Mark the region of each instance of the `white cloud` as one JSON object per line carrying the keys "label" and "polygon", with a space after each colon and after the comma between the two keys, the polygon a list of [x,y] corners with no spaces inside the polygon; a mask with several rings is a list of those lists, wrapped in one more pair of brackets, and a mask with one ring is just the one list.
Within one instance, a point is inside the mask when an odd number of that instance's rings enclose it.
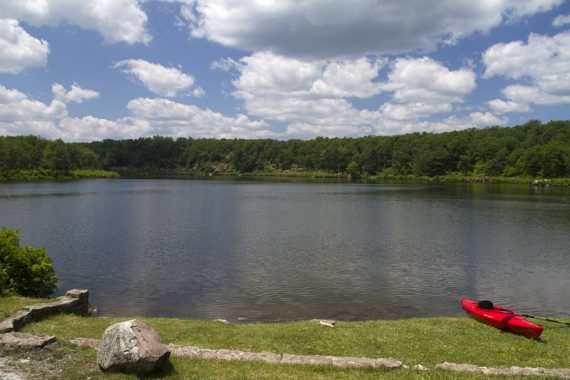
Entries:
{"label": "white cloud", "polygon": [[66,91],[65,87],[58,83],[54,83],[52,86],[52,92],[57,100],[59,100],[65,103],[75,102],[76,103],[83,103],[84,101],[93,99],[99,97],[99,93],[95,91],[81,88],[77,83],[73,83],[70,89]]}
{"label": "white cloud", "polygon": [[223,58],[212,62],[210,66],[211,69],[225,72],[229,72],[232,70],[238,70],[241,66],[241,64],[235,60],[231,58]]}
{"label": "white cloud", "polygon": [[[253,100],[260,97],[273,96],[317,98],[343,98],[348,97],[367,98],[382,92],[382,86],[376,79],[383,64],[382,60],[362,58],[355,60],[307,61],[279,56],[269,52],[261,52],[242,58],[239,63],[230,61],[229,65],[238,68],[240,76],[232,83],[236,89],[234,95],[247,101]],[[225,62],[222,68],[229,67]]]}
{"label": "white cloud", "polygon": [[[232,118],[213,111],[164,99],[137,98],[130,101],[127,106],[132,115],[112,120],[88,116],[80,118],[72,117],[68,114],[67,105],[57,98],[61,89],[54,91],[55,98],[49,105],[33,99],[16,89],[9,89],[0,85],[0,135],[38,135],[52,139],[61,138],[67,141],[91,141],[109,138],[119,139],[144,137],[158,135],[177,137],[200,137],[233,138],[275,137],[268,124],[262,121],[252,120],[246,116],[239,114]],[[63,90],[63,94],[68,96],[71,91]]]}
{"label": "white cloud", "polygon": [[328,63],[324,69],[320,78],[312,84],[311,92],[321,96],[350,97],[367,98],[375,95],[381,92],[381,86],[375,80],[384,62],[379,60],[373,60],[365,58],[361,58],[353,61],[335,61]]}
{"label": "white cloud", "polygon": [[65,104],[58,100],[53,100],[50,105],[34,100],[30,99],[23,93],[17,90],[12,90],[0,85],[0,121],[29,121],[33,120],[40,121],[49,121],[63,118],[67,116],[67,110]]}
{"label": "white cloud", "polygon": [[[325,60],[309,61],[281,56],[268,52],[260,52],[243,58],[238,62],[221,61],[222,68],[236,68],[239,76],[232,82],[235,88],[234,97],[243,100],[247,113],[271,121],[275,121],[285,124],[286,135],[292,137],[333,136],[358,136],[377,133],[384,134],[400,130],[396,123],[404,125],[428,120],[434,115],[452,112],[456,103],[460,103],[475,87],[475,75],[471,69],[450,70],[441,64],[429,58],[409,59],[398,59],[389,66],[388,81],[380,81],[379,75],[386,62],[384,60],[363,58],[354,60]],[[393,94],[391,101],[382,105],[376,110],[357,109],[350,98],[369,98],[382,92]]]}
{"label": "white cloud", "polygon": [[361,111],[354,108],[346,98],[353,97],[366,98],[381,92],[380,84],[375,82],[383,61],[369,59],[325,61],[306,61],[281,56],[268,52],[261,52],[242,58],[238,63],[230,61],[230,66],[238,69],[239,77],[232,82],[235,88],[233,95],[243,101],[248,114],[271,120],[285,123],[287,136],[338,135],[360,135],[373,132],[368,123],[362,123]]}
{"label": "white cloud", "polygon": [[29,35],[19,24],[17,20],[13,19],[0,19],[0,73],[4,73],[17,74],[28,68],[38,67],[42,67],[46,65],[49,52],[49,46],[47,42]]}
{"label": "white cloud", "polygon": [[146,30],[147,16],[137,0],[10,0],[0,1],[0,13],[5,17],[17,19],[28,23],[34,26],[53,26],[61,24],[68,24],[87,29],[97,30],[103,37],[105,41],[112,43],[118,42],[135,43],[147,43],[152,39]]}
{"label": "white cloud", "polygon": [[393,0],[356,0],[349,3],[338,0],[313,0],[300,2],[296,0],[263,1],[255,0],[197,0],[182,6],[181,16],[189,23],[192,37],[206,38],[224,45],[250,51],[272,51],[281,55],[327,58],[343,56],[362,56],[368,53],[399,53],[422,49],[432,49],[439,43],[446,41],[455,41],[474,32],[486,32],[508,20],[513,21],[529,15],[550,10],[564,2],[564,0],[493,0],[489,1],[447,0],[432,1],[418,0],[399,1]]}
{"label": "white cloud", "polygon": [[506,101],[499,99],[495,99],[488,102],[489,107],[495,112],[499,114],[509,113],[514,112],[530,112],[531,110],[528,104],[515,102],[516,101]]}
{"label": "white cloud", "polygon": [[144,121],[127,117],[114,120],[104,119],[90,116],[79,118],[68,117],[61,120],[57,125],[58,137],[66,141],[84,141],[89,142],[108,138],[115,139],[124,139],[155,135],[150,125]]}
{"label": "white cloud", "polygon": [[54,100],[48,105],[32,99],[29,99],[27,95],[17,90],[6,88],[0,84],[0,135],[15,134],[30,134],[39,135],[51,138],[57,136],[56,126],[57,122],[67,116],[67,109],[65,104],[58,100]]}
{"label": "white cloud", "polygon": [[524,84],[514,84],[508,86],[502,91],[506,98],[516,103],[555,104],[570,103],[570,30],[551,36],[531,34],[526,44],[521,41],[497,44],[486,50],[483,55],[483,61],[486,66],[484,78],[499,76],[514,80],[524,80]]}
{"label": "white cloud", "polygon": [[427,118],[438,113],[450,113],[453,109],[451,103],[439,103],[434,104],[424,103],[413,103],[401,104],[385,103],[380,108],[383,117],[392,120],[415,120]]}
{"label": "white cloud", "polygon": [[475,80],[475,75],[472,70],[464,68],[454,71],[450,70],[441,64],[427,57],[416,59],[400,59],[396,60],[391,71],[388,76],[389,80],[388,88],[394,90],[394,100],[404,103],[414,102],[431,103],[440,103],[461,102],[463,98],[474,90],[476,85]]}
{"label": "white cloud", "polygon": [[240,75],[233,83],[236,88],[236,95],[246,99],[258,96],[269,95],[281,95],[294,96],[295,94],[306,95],[310,90],[313,82],[320,77],[323,64],[319,63],[307,62],[276,55],[269,52],[262,52],[241,58]]}
{"label": "white cloud", "polygon": [[570,24],[570,15],[558,15],[553,21],[552,25],[555,27],[561,27],[565,25]]}
{"label": "white cloud", "polygon": [[139,59],[122,60],[115,64],[114,67],[129,75],[133,78],[139,81],[150,91],[159,96],[166,97],[173,97],[183,95],[203,96],[204,92],[202,88],[198,87],[192,88],[195,84],[195,80],[193,76],[186,74],[173,67],[167,67],[154,63]]}
{"label": "white cloud", "polygon": [[487,112],[475,112],[469,114],[469,120],[476,126],[482,127],[502,125],[507,123],[508,119],[503,117],[499,117],[491,113]]}
{"label": "white cloud", "polygon": [[235,117],[228,117],[208,109],[203,109],[193,105],[184,104],[165,99],[136,98],[130,101],[127,106],[135,119],[147,124],[154,134],[179,137],[180,136],[229,138],[241,137],[239,138],[268,137],[273,135],[265,122],[252,120],[240,113]]}

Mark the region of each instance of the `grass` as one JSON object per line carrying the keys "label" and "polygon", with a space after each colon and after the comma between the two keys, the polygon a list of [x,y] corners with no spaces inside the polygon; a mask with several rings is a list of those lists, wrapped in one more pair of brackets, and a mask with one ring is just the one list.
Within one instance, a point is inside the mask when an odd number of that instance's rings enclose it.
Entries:
{"label": "grass", "polygon": [[54,298],[30,298],[12,295],[0,297],[0,320],[4,319],[12,315],[16,312],[24,307],[36,303],[53,302],[58,300]]}
{"label": "grass", "polygon": [[[203,348],[296,354],[368,357],[393,357],[410,366],[420,364],[433,368],[436,364],[446,362],[467,363],[491,367],[531,367],[564,368],[570,367],[570,328],[546,322],[541,342],[497,330],[468,318],[439,317],[398,320],[386,320],[355,322],[338,322],[333,330],[311,321],[283,323],[224,324],[212,321],[159,318],[140,318],[156,329],[166,343],[198,346]],[[381,369],[340,369],[324,367],[274,365],[258,363],[208,361],[172,357],[170,366],[156,376],[175,379],[180,378],[279,379],[317,378],[329,379],[414,378],[438,379],[447,378],[483,378],[480,376],[435,370],[425,373],[408,370],[389,371]],[[129,319],[125,317],[82,317],[70,315],[56,315],[42,321],[27,325],[23,332],[55,335],[61,340],[83,337],[99,339],[105,329],[111,324]],[[95,351],[87,348],[79,348],[60,342],[39,357],[73,357],[72,364],[64,365],[61,378],[103,378],[95,366]],[[7,299],[0,298],[0,313],[17,308],[11,297]],[[111,375],[105,379],[125,379],[136,378],[124,375]],[[28,304],[39,300],[18,299],[19,304]]]}
{"label": "grass", "polygon": [[[292,366],[245,362],[206,360],[171,357],[168,364],[161,371],[141,378],[170,379],[265,379],[270,380],[277,379],[290,380],[303,379],[353,379],[357,380],[376,379],[489,379],[485,376],[470,374],[462,374],[439,370],[432,370],[428,372],[418,372],[408,369],[392,370],[367,368],[355,369],[342,369],[323,366]],[[28,375],[27,379],[41,379],[50,378],[75,380],[76,379],[134,380],[142,377],[133,375],[110,373],[103,373],[97,368],[95,350],[83,347],[76,347],[64,342],[60,342],[40,350],[29,351],[0,349],[0,355],[10,355],[16,363],[15,368],[18,372]],[[512,377],[497,376],[492,379],[512,379]],[[26,364],[17,364],[20,359],[29,360]]]}
{"label": "grass", "polygon": [[[141,318],[159,332],[165,342],[181,345],[192,345],[204,348],[218,349],[225,348],[245,351],[283,353],[306,355],[323,355],[369,357],[392,357],[411,365],[420,364],[431,366],[446,361],[500,367],[521,366],[557,368],[570,366],[570,328],[547,323],[542,343],[509,333],[505,333],[465,317],[461,318],[431,318],[353,322],[338,322],[334,329],[324,328],[317,323],[308,321],[302,322],[271,324],[263,323],[226,325],[216,322],[208,321],[156,318]],[[105,328],[112,324],[130,318],[90,318],[67,315],[60,315],[25,327],[24,332],[53,334],[63,339],[71,339],[75,337],[100,338]]]}
{"label": "grass", "polygon": [[87,169],[79,169],[77,170],[73,170],[71,174],[73,178],[83,179],[92,178],[120,178],[119,173],[112,171],[101,170]]}

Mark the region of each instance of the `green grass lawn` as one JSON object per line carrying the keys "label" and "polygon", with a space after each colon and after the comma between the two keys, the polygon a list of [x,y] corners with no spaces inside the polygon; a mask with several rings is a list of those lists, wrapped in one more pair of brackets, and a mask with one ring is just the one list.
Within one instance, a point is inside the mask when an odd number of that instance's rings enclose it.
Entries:
{"label": "green grass lawn", "polygon": [[[468,318],[441,317],[398,320],[386,320],[355,322],[337,322],[335,329],[323,327],[316,322],[230,324],[208,321],[159,318],[141,318],[159,332],[165,342],[181,345],[190,345],[214,349],[224,348],[246,351],[297,354],[395,358],[410,366],[420,364],[433,368],[436,364],[446,362],[467,363],[491,367],[508,367],[512,366],[531,367],[570,368],[570,328],[546,322],[541,341],[536,341],[495,329]],[[321,367],[274,365],[258,363],[208,361],[172,357],[169,368],[159,377],[176,378],[228,378],[232,379],[313,378],[353,379],[384,378],[479,378],[482,376],[432,370],[426,373],[409,370],[357,369],[341,369]],[[43,321],[26,325],[24,332],[55,335],[61,340],[83,337],[99,339],[106,327],[114,323],[132,318],[83,317],[68,315],[55,315]],[[93,378],[102,377],[95,365],[95,351],[87,348],[79,348],[61,343],[48,350],[71,351],[75,356],[74,365],[64,368],[65,378],[83,378],[83,371]],[[5,313],[8,304],[13,311],[13,303],[0,297],[0,312]],[[130,378],[123,375],[112,375],[104,378]]]}
{"label": "green grass lawn", "polygon": [[[540,342],[498,330],[466,317],[458,318],[432,318],[354,322],[337,322],[335,329],[323,327],[315,322],[303,322],[268,324],[260,323],[227,325],[211,321],[154,318],[140,318],[159,332],[165,342],[181,345],[190,345],[213,349],[231,349],[258,352],[270,352],[278,354],[323,355],[369,357],[390,357],[400,360],[409,365],[420,364],[431,366],[445,361],[499,367],[521,366],[557,368],[570,366],[570,328],[547,323]],[[129,318],[92,318],[67,315],[58,315],[43,321],[26,326],[23,331],[33,333],[46,333],[65,339],[71,339],[75,337],[100,338],[106,327]]]}

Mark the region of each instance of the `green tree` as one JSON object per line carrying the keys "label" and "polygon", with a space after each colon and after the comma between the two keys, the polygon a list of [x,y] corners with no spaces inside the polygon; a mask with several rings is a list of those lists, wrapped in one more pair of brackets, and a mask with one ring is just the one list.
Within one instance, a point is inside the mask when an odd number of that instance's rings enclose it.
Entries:
{"label": "green tree", "polygon": [[25,296],[36,297],[47,297],[55,290],[58,279],[53,269],[51,260],[43,247],[37,248],[25,246],[20,246],[20,239],[19,232],[5,227],[0,230],[0,292],[8,291]]}
{"label": "green tree", "polygon": [[65,143],[60,139],[54,141],[49,144],[44,152],[44,166],[53,171],[58,173],[67,174],[71,169],[71,161],[68,150]]}

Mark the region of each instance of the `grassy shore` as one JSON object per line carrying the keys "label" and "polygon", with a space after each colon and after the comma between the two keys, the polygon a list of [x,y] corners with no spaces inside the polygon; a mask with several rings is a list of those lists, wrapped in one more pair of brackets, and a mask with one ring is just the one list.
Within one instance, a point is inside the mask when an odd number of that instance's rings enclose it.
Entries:
{"label": "grassy shore", "polygon": [[80,169],[65,173],[55,172],[45,169],[36,169],[34,170],[0,170],[0,182],[27,182],[50,181],[61,181],[78,179],[99,178],[119,178],[119,174],[117,172],[101,170],[87,169]]}
{"label": "grassy shore", "polygon": [[[321,171],[317,171],[289,170],[287,171],[274,171],[256,172],[248,174],[254,177],[274,177],[293,178],[316,179],[341,179],[346,180],[350,179],[357,182],[380,183],[387,181],[414,182],[421,182],[425,183],[434,182],[471,183],[488,183],[511,184],[532,184],[536,180],[542,180],[542,177],[517,177],[495,176],[485,176],[469,174],[468,175],[458,173],[433,176],[419,176],[412,174],[405,175],[401,174],[396,174],[391,171],[382,172],[375,175],[370,175],[366,174],[362,175],[357,174],[353,175],[346,173],[340,173]],[[553,186],[570,186],[570,178],[554,178],[546,180]]]}
{"label": "grassy shore", "polygon": [[[343,172],[312,171],[308,170],[282,170],[260,171],[249,173],[230,172],[218,173],[198,172],[191,170],[158,171],[154,170],[135,170],[123,169],[119,171],[111,171],[86,169],[74,170],[66,174],[56,173],[43,169],[36,170],[20,170],[0,171],[0,182],[24,182],[47,181],[60,181],[77,179],[104,178],[199,178],[275,178],[314,180],[328,180],[335,179],[346,181],[369,183],[381,183],[389,181],[402,182],[431,183],[486,183],[509,184],[531,184],[536,180],[542,180],[542,177],[516,177],[467,175],[458,173],[433,176],[434,177],[396,174],[391,171],[382,172],[375,175],[361,174],[350,175]],[[548,186],[570,187],[570,178],[553,178],[548,180]]]}
{"label": "grassy shore", "polygon": [[[313,321],[272,324],[262,323],[225,325],[220,322],[163,318],[141,318],[159,332],[166,343],[198,346],[204,348],[310,355],[323,355],[369,357],[391,357],[402,361],[409,366],[420,364],[433,368],[436,364],[446,362],[467,363],[491,367],[508,367],[512,366],[558,368],[570,367],[570,328],[546,322],[541,342],[497,330],[468,318],[441,317],[416,319],[351,322],[338,322],[334,329],[324,327]],[[284,378],[354,378],[358,379],[379,378],[478,378],[478,375],[462,375],[438,370],[422,373],[410,370],[348,369],[343,370],[325,367],[291,366],[253,363],[208,361],[172,357],[170,366],[157,376],[168,378],[257,378],[261,379]],[[99,339],[107,326],[130,318],[82,317],[67,315],[57,315],[40,322],[27,325],[23,332],[56,335],[61,341],[80,337]],[[87,375],[94,379],[102,377],[95,365],[95,350],[76,347],[62,342],[46,350],[34,353],[39,361],[62,357],[74,357],[72,363],[62,364],[62,378],[83,378]],[[5,315],[22,305],[40,301],[29,299],[0,299],[0,315]],[[104,378],[136,378],[123,375],[112,375]],[[12,355],[31,355],[27,353],[11,352]]]}

